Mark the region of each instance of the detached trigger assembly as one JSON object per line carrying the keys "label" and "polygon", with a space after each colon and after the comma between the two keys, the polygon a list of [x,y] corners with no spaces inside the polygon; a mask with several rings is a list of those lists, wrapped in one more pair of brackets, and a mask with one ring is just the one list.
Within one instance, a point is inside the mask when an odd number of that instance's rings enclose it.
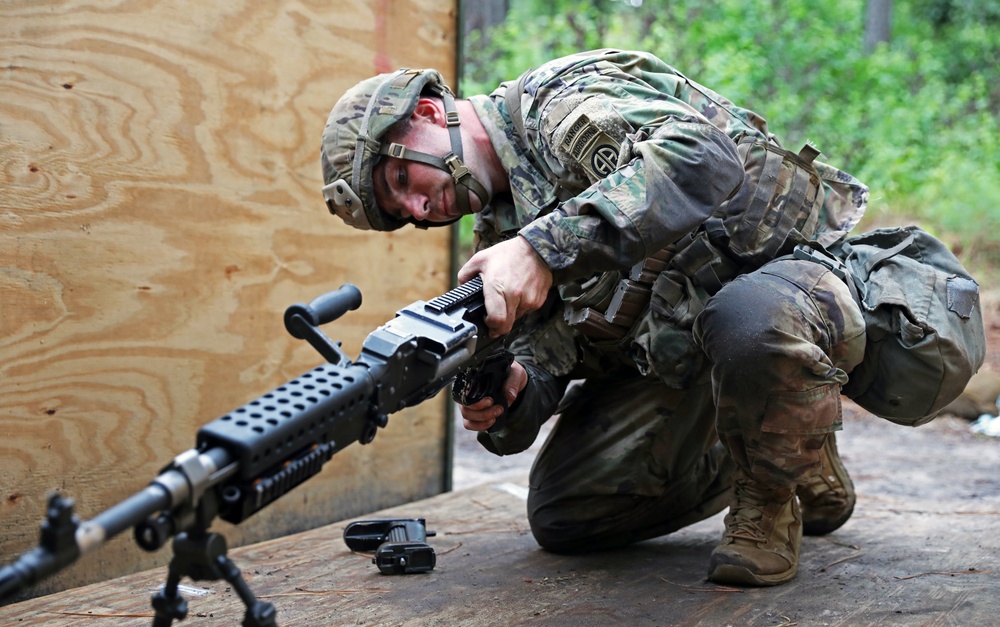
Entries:
{"label": "detached trigger assembly", "polygon": [[379,520],[356,521],[345,527],[344,540],[350,550],[360,553],[374,553],[372,561],[384,575],[393,575],[430,572],[436,564],[435,550],[426,543],[426,538],[435,536],[435,532],[426,532],[425,519],[386,519]]}

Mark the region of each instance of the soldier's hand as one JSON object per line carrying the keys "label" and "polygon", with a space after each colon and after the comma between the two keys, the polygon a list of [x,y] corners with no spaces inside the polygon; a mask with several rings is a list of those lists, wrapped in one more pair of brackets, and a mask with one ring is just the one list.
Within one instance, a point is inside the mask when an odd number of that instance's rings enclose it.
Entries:
{"label": "soldier's hand", "polygon": [[482,274],[484,300],[487,312],[486,323],[493,338],[510,332],[516,319],[541,307],[545,302],[553,281],[551,271],[527,240],[519,236],[495,245],[474,255],[458,272],[458,282],[463,283],[472,279],[478,274]]}
{"label": "soldier's hand", "polygon": [[[491,428],[503,411],[502,406],[493,402],[492,398],[486,397],[473,404],[460,406],[464,427],[471,431],[484,431]],[[503,387],[509,408],[527,385],[528,375],[525,369],[515,360],[511,365]]]}

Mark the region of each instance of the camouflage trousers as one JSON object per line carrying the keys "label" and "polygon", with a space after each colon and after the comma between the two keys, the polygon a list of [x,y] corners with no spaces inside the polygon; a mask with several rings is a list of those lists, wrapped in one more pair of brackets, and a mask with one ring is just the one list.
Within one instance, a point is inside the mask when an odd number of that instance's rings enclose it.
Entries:
{"label": "camouflage trousers", "polygon": [[840,388],[865,352],[864,321],[845,284],[819,264],[783,258],[734,280],[708,301],[694,328],[697,342],[706,355],[704,370],[686,390],[672,389],[653,376],[643,377],[630,369],[582,381],[566,395],[560,418],[531,469],[528,504],[529,521],[538,543],[551,550],[570,552],[611,548],[670,533],[720,512],[727,506],[736,465],[757,479],[783,486],[802,481],[819,463],[819,453],[829,433],[841,427]]}

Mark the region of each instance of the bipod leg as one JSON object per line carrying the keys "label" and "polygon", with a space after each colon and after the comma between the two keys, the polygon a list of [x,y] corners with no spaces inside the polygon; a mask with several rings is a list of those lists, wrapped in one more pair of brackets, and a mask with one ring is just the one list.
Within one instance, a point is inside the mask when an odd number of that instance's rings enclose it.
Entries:
{"label": "bipod leg", "polygon": [[179,621],[186,617],[188,609],[187,601],[179,594],[178,587],[182,574],[178,571],[179,565],[176,555],[170,562],[167,581],[162,589],[153,597],[151,602],[154,612],[153,627],[169,627],[175,619]]}
{"label": "bipod leg", "polygon": [[225,539],[222,535],[201,530],[179,533],[173,541],[174,556],[170,562],[167,581],[164,587],[151,601],[155,612],[153,627],[170,627],[173,620],[182,620],[187,616],[188,606],[186,600],[180,595],[178,589],[181,578],[186,576],[195,581],[223,580],[229,583],[237,592],[247,609],[243,623],[243,627],[277,627],[274,604],[257,600],[235,565],[226,555],[227,547]]}
{"label": "bipod leg", "polygon": [[276,616],[276,610],[273,604],[257,599],[233,562],[225,555],[221,555],[216,558],[217,565],[224,579],[231,584],[247,608],[244,620],[242,624],[243,627],[277,627]]}

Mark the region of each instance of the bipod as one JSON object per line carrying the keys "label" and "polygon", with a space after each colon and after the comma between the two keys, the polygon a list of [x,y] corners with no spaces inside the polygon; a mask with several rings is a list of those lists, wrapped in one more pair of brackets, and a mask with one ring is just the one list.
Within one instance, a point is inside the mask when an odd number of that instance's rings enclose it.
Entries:
{"label": "bipod", "polygon": [[224,580],[232,586],[247,608],[242,627],[277,627],[276,610],[273,604],[258,600],[242,577],[240,571],[228,557],[226,540],[222,535],[201,530],[179,533],[173,540],[174,555],[170,563],[166,584],[152,599],[154,614],[153,627],[169,627],[174,620],[183,620],[187,615],[188,603],[180,594],[178,588],[182,577],[186,576],[195,581]]}

